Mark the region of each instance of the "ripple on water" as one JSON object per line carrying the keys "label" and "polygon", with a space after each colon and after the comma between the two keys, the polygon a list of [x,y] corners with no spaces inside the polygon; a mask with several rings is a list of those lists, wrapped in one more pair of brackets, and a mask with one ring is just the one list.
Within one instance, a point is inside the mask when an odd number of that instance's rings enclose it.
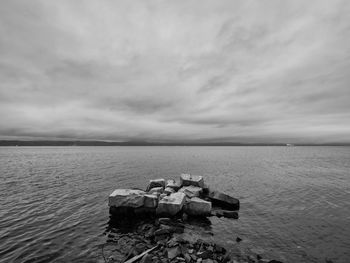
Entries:
{"label": "ripple on water", "polygon": [[229,193],[241,199],[240,220],[210,218],[210,231],[215,234],[209,238],[230,248],[235,244],[237,235],[244,240],[239,244],[242,251],[260,253],[267,257],[279,259],[288,262],[323,262],[327,257],[339,263],[346,263],[350,257],[350,212],[348,208],[350,204],[350,160],[350,148],[344,147],[159,147],[1,147],[0,155],[0,262],[95,262],[101,260],[101,245],[106,242],[105,232],[108,222],[107,196],[115,188],[144,187],[148,179],[162,177],[171,178],[185,172],[204,175],[206,180],[212,187]]}

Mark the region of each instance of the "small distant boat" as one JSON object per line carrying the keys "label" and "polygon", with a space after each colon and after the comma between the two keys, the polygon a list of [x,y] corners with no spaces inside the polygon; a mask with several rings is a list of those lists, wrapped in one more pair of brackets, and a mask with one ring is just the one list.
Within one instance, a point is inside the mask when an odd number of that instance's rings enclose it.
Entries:
{"label": "small distant boat", "polygon": [[289,143],[285,145],[288,147],[295,147],[295,145],[293,144],[289,144]]}

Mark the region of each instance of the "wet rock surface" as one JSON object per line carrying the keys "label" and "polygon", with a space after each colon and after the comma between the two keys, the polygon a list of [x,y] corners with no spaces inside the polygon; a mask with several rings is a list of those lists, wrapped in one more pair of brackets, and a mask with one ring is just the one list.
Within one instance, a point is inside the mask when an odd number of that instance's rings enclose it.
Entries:
{"label": "wet rock surface", "polygon": [[[207,218],[189,217],[184,220],[181,218],[162,218],[150,217],[146,219],[136,219],[120,218],[111,217],[108,228],[106,230],[107,242],[102,249],[103,257],[105,262],[124,262],[129,261],[147,263],[153,262],[160,263],[174,262],[181,263],[218,263],[222,262],[229,263],[248,263],[279,262],[281,261],[267,259],[252,250],[245,252],[238,242],[227,247],[212,241],[211,223]],[[139,255],[156,246],[154,250],[133,261]]]}

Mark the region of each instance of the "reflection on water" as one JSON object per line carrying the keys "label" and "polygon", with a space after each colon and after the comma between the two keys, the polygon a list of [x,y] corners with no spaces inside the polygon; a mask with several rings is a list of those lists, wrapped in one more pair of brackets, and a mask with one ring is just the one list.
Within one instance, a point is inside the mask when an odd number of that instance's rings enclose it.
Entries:
{"label": "reflection on water", "polygon": [[[115,188],[144,187],[148,179],[162,177],[168,179],[173,178],[184,172],[202,174],[212,187],[230,194],[240,199],[241,205],[239,220],[212,217],[209,224],[199,225],[189,224],[199,235],[230,248],[236,243],[237,236],[242,238],[241,246],[260,253],[265,257],[279,259],[286,262],[324,262],[327,257],[335,262],[345,263],[349,261],[350,230],[350,174],[350,147],[15,147],[11,148],[1,147],[0,155],[0,262],[103,262],[101,246],[111,240],[112,229],[118,229],[110,225],[107,197]],[[115,236],[123,233],[116,231]]]}

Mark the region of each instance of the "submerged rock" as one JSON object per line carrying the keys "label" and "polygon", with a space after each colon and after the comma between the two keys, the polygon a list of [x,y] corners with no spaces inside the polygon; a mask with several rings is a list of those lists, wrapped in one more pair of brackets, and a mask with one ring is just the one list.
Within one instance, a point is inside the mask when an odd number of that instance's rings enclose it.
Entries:
{"label": "submerged rock", "polygon": [[109,206],[122,207],[130,207],[135,208],[140,207],[144,205],[144,198],[145,192],[141,190],[127,189],[116,189],[109,197]]}
{"label": "submerged rock", "polygon": [[218,206],[225,209],[230,210],[239,210],[240,206],[239,200],[221,192],[217,191],[211,191],[208,195],[214,206]]}
{"label": "submerged rock", "polygon": [[204,186],[204,180],[202,176],[196,175],[185,174],[181,174],[180,179],[181,185],[184,186],[190,186],[188,185],[197,186],[203,188]]}
{"label": "submerged rock", "polygon": [[210,215],[212,207],[212,206],[211,202],[206,201],[197,197],[193,197],[186,203],[184,211],[188,214],[190,215],[197,216],[206,216]]}
{"label": "submerged rock", "polygon": [[185,200],[185,194],[183,193],[177,192],[175,193],[169,195],[171,196],[166,196],[162,199],[159,201],[156,213],[160,215],[168,215],[173,216],[180,212],[182,210]]}

